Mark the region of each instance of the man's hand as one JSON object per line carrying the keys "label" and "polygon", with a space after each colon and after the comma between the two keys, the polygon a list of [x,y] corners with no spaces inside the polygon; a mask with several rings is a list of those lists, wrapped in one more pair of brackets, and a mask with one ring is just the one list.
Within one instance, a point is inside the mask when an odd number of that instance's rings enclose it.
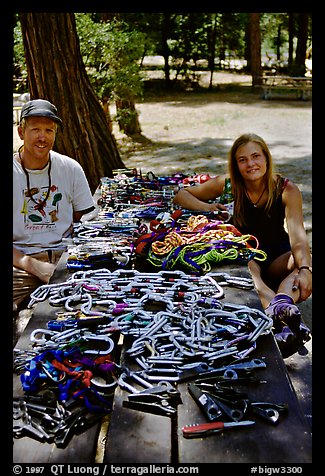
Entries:
{"label": "man's hand", "polygon": [[47,284],[54,272],[56,265],[46,262],[40,261],[33,257],[25,254],[21,252],[14,247],[13,248],[13,266],[23,270],[39,278],[43,282]]}
{"label": "man's hand", "polygon": [[56,267],[55,265],[47,262],[38,261],[36,258],[33,258],[29,257],[30,261],[31,261],[29,266],[30,270],[29,272],[34,275],[37,276],[40,280],[46,284],[48,283],[50,279],[53,274]]}

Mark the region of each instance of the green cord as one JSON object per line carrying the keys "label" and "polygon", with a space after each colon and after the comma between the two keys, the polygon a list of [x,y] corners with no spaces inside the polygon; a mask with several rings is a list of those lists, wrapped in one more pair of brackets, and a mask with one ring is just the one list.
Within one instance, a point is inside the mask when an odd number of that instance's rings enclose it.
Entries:
{"label": "green cord", "polygon": [[[207,243],[197,243],[199,244],[184,245],[179,251],[178,255],[174,257],[174,250],[170,251],[167,255],[163,257],[155,255],[150,247],[147,259],[155,266],[160,268],[164,267],[171,270],[177,268],[178,263],[182,267],[188,270],[196,273],[199,272],[198,266],[201,270],[201,272],[208,272],[211,268],[210,262],[215,263],[219,263],[225,259],[231,260],[235,260],[239,258],[248,259],[247,254],[250,256],[254,255],[254,258],[261,261],[266,259],[266,254],[264,251],[250,248],[246,248],[236,249],[235,247],[226,249],[221,252],[216,249],[210,249],[205,253],[186,259],[186,254],[188,253],[200,251],[211,247],[211,244]],[[194,263],[198,265],[197,268]]]}

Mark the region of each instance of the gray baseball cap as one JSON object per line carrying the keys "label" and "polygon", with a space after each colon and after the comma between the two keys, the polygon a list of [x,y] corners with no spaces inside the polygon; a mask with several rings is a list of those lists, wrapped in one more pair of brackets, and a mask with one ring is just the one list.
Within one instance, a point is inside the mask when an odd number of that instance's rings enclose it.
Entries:
{"label": "gray baseball cap", "polygon": [[37,100],[32,100],[28,102],[22,107],[21,111],[20,120],[24,118],[31,117],[46,117],[62,125],[62,121],[57,115],[57,108],[53,104],[46,100],[42,99],[35,99]]}

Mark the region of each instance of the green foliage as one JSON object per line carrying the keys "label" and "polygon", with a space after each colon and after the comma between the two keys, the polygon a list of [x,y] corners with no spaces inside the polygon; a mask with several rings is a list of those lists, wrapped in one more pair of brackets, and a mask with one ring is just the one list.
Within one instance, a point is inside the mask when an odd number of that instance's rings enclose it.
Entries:
{"label": "green foliage", "polygon": [[17,23],[14,28],[13,47],[13,70],[14,80],[18,80],[18,84],[15,87],[15,92],[20,93],[24,92],[23,89],[25,84],[27,84],[27,72],[25,58],[22,36],[22,34],[19,21],[17,19]]}
{"label": "green foliage", "polygon": [[143,36],[136,30],[130,31],[124,23],[117,20],[108,22],[96,21],[93,20],[93,14],[83,13],[75,13],[78,37],[79,37],[81,54],[90,80],[96,92],[100,99],[126,99],[132,101],[141,96],[142,92],[142,85],[139,62],[143,49]]}
{"label": "green foliage", "polygon": [[216,46],[216,57],[222,58],[223,56],[232,58],[241,59],[244,57],[246,43],[245,32],[247,25],[247,14],[224,12],[226,13],[217,14],[217,26],[216,33],[217,37]]}
{"label": "green foliage", "polygon": [[[197,60],[206,60],[211,57],[221,59],[228,57],[242,58],[244,53],[245,45],[245,26],[247,19],[244,14],[236,13],[164,13],[162,14],[156,14],[155,25],[151,30],[154,36],[151,44],[156,45],[154,54],[163,56],[166,51],[164,47],[164,40],[166,41],[171,68],[176,70],[176,75],[181,74],[186,77],[196,69]],[[160,39],[157,35],[157,30],[160,31]],[[147,38],[151,32],[147,30]],[[127,18],[123,15],[123,19]]]}
{"label": "green foliage", "polygon": [[261,32],[263,39],[263,43],[262,47],[263,51],[272,53],[276,53],[277,48],[283,47],[288,48],[288,14],[282,13],[269,13],[261,15]]}
{"label": "green foliage", "polygon": [[[214,64],[221,67],[223,59],[247,59],[247,35],[248,13],[236,13],[224,12],[222,13],[114,13],[110,14],[94,13],[76,13],[75,15],[81,53],[89,77],[95,91],[100,100],[111,100],[120,99],[133,102],[141,98],[143,93],[142,61],[145,55],[162,55],[169,58],[169,65],[176,73],[176,79],[179,74],[186,78],[191,74],[194,76],[198,60],[208,60],[209,68]],[[261,23],[262,55],[267,54],[269,58],[286,59],[289,46],[289,13],[261,13]],[[21,30],[17,14],[14,30],[14,49],[13,53],[14,75],[20,79],[20,84],[27,84],[27,75]],[[294,45],[296,45],[298,32],[297,21],[297,14],[293,14],[294,22]],[[311,45],[311,18],[310,20],[308,45]],[[103,15],[108,15],[109,21],[103,22]]]}

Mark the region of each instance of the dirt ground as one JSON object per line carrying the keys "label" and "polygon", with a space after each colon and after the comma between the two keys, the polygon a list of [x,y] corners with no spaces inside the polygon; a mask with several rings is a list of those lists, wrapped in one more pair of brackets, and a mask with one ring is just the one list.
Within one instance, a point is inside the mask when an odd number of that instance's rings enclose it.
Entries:
{"label": "dirt ground", "polygon": [[[176,92],[165,95],[158,95],[148,92],[146,99],[137,105],[142,132],[142,136],[135,140],[128,139],[115,124],[113,130],[125,166],[140,169],[144,173],[151,171],[158,175],[169,175],[177,172],[218,174],[226,171],[227,153],[236,137],[246,132],[253,132],[263,137],[269,146],[277,170],[298,184],[303,196],[303,208],[305,227],[312,247],[312,102],[297,100],[292,96],[263,100],[257,91],[251,91],[251,77],[240,74],[222,73],[214,73],[214,92]],[[311,402],[312,388],[311,383],[312,345],[311,341],[306,344],[306,355],[296,354],[286,360],[286,365],[307,419],[311,422]],[[306,323],[312,330],[312,297],[299,306]],[[14,151],[18,148],[20,142],[14,126]],[[113,106],[110,114],[115,115]]]}

